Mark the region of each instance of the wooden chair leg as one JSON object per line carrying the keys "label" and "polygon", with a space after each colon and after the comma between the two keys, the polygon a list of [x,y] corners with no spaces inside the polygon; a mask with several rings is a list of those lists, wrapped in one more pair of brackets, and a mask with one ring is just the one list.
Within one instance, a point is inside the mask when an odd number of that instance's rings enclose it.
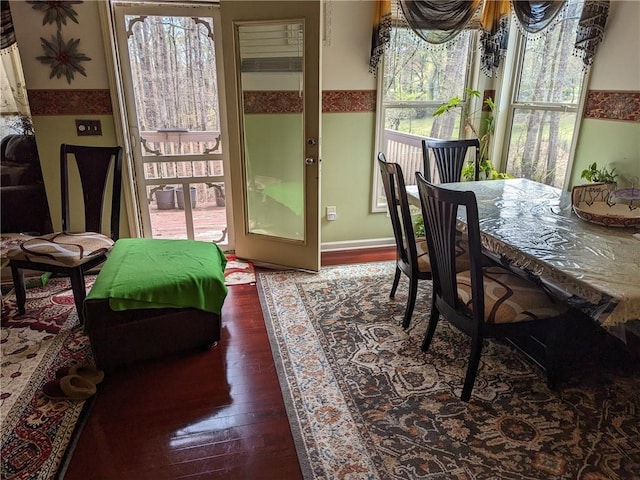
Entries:
{"label": "wooden chair leg", "polygon": [[393,283],[392,288],[390,294],[390,298],[393,298],[395,295],[402,273],[399,267],[396,266],[395,274]]}
{"label": "wooden chair leg", "polygon": [[14,266],[11,266],[12,277],[15,291],[16,300],[18,311],[20,315],[24,315],[26,310],[25,311],[26,299],[26,291],[24,279],[24,275],[23,270]]}
{"label": "wooden chair leg", "polygon": [[433,337],[439,320],[440,314],[435,304],[435,299],[432,295],[431,312],[428,327],[426,332],[424,338],[421,348],[422,352],[427,352]]}
{"label": "wooden chair leg", "polygon": [[403,323],[403,328],[406,329],[409,327],[411,319],[414,309],[417,296],[418,284],[418,280],[415,276],[410,278],[408,296]]}
{"label": "wooden chair leg", "polygon": [[471,394],[475,381],[480,359],[483,343],[483,339],[476,335],[472,338],[471,347],[471,351],[463,388],[462,392],[461,399],[466,402],[470,399]]}
{"label": "wooden chair leg", "polygon": [[76,269],[73,269],[70,273],[73,294],[80,325],[84,324],[83,304],[86,296],[86,290],[83,271],[80,267]]}
{"label": "wooden chair leg", "polygon": [[548,389],[555,390],[557,386],[560,361],[560,354],[563,347],[561,339],[564,334],[566,333],[563,324],[556,324],[548,329],[545,343],[546,343],[544,364],[547,380]]}

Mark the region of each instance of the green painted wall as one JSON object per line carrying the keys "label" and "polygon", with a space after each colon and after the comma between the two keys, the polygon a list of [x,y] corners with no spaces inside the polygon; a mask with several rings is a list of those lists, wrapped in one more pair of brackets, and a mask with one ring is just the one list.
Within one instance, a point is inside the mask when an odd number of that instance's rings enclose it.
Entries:
{"label": "green painted wall", "polygon": [[582,171],[591,163],[596,162],[600,167],[605,166],[614,167],[619,175],[617,179],[619,187],[629,186],[631,177],[640,176],[640,123],[591,119],[584,119],[581,126],[571,178],[571,186],[586,183],[580,176]]}
{"label": "green painted wall", "polygon": [[[321,239],[322,243],[384,238],[389,240],[393,235],[390,221],[384,213],[371,213],[371,189],[373,172],[375,119],[375,112],[365,113],[325,113],[322,117],[322,153],[321,198],[322,230]],[[326,209],[329,205],[337,207],[337,221],[326,221]]]}

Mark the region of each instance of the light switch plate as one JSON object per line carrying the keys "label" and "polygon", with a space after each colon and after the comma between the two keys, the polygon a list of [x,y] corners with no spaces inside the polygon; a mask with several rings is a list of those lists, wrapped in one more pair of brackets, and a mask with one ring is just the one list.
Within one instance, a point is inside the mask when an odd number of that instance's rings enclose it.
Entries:
{"label": "light switch plate", "polygon": [[75,120],[76,126],[76,131],[78,136],[98,136],[102,135],[101,124],[101,120]]}

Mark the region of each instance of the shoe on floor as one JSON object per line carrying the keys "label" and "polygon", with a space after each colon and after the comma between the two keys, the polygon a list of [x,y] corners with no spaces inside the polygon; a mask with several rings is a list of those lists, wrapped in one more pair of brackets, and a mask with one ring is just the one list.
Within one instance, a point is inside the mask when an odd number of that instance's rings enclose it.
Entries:
{"label": "shoe on floor", "polygon": [[48,382],[44,385],[42,390],[44,395],[48,398],[54,400],[85,400],[96,393],[96,385],[78,375],[69,375],[52,380]]}
{"label": "shoe on floor", "polygon": [[101,383],[104,378],[104,372],[89,364],[74,364],[74,365],[63,367],[57,370],[56,377],[58,379],[68,376],[76,375],[81,377],[95,385]]}

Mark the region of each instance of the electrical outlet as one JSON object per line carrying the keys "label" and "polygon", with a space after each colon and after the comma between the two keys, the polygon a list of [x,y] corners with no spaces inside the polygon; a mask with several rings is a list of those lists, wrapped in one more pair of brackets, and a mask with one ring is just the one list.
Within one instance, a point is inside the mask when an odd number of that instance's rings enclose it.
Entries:
{"label": "electrical outlet", "polygon": [[326,217],[328,221],[333,221],[337,219],[337,208],[334,206],[327,206],[326,209]]}
{"label": "electrical outlet", "polygon": [[78,136],[102,136],[101,124],[101,120],[75,120],[76,126],[76,131]]}

